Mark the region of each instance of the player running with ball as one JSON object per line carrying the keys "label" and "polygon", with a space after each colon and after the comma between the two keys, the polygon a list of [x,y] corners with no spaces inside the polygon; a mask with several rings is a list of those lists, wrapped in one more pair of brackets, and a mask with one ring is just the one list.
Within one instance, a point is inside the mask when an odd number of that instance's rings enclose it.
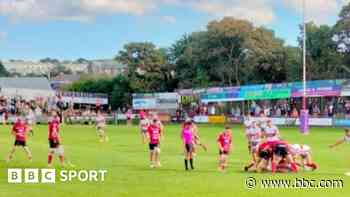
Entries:
{"label": "player running with ball", "polygon": [[49,145],[48,162],[48,166],[51,167],[52,165],[53,155],[56,154],[58,155],[61,165],[64,166],[64,151],[63,147],[60,143],[61,139],[59,134],[60,128],[60,119],[56,111],[54,110],[50,113],[52,113],[52,115],[49,119],[48,124],[48,135]]}
{"label": "player running with ball", "polygon": [[219,171],[224,171],[225,169],[228,165],[228,157],[231,150],[232,144],[232,138],[231,129],[229,126],[225,126],[225,130],[221,133],[219,135],[217,139],[217,141],[219,149],[219,165],[218,167]]}
{"label": "player running with ball", "polygon": [[17,113],[17,119],[12,128],[12,134],[15,138],[15,140],[13,148],[11,150],[7,159],[7,162],[10,162],[12,159],[17,147],[22,147],[27,155],[29,161],[32,161],[32,155],[30,150],[27,145],[26,140],[27,142],[27,133],[29,130],[29,129],[23,117],[22,116],[21,118],[19,113]]}

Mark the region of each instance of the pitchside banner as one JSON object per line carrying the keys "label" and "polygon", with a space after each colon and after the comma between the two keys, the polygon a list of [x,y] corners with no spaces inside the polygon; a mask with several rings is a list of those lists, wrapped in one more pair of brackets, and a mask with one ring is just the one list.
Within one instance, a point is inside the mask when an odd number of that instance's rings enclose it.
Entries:
{"label": "pitchside banner", "polygon": [[341,85],[342,87],[341,92],[341,96],[350,96],[350,80],[344,80]]}
{"label": "pitchside banner", "polygon": [[[311,81],[307,82],[306,96],[309,97],[314,97],[333,96],[340,96],[342,87],[339,81],[331,80],[323,80],[321,81]],[[302,82],[298,82],[296,83],[292,83],[292,97],[302,97],[303,95],[303,84]]]}
{"label": "pitchside banner", "polygon": [[226,88],[222,88],[212,89],[214,88],[209,89],[203,94],[201,96],[201,100],[203,103],[216,102],[222,102],[235,101],[239,101],[244,100],[244,99],[240,97],[240,88],[238,87],[230,87]]}
{"label": "pitchside banner", "polygon": [[178,109],[179,97],[178,93],[155,93],[153,94],[133,94],[133,109],[137,109],[135,110],[142,109]]}
{"label": "pitchside banner", "polygon": [[[204,91],[202,89],[200,92],[200,98],[203,103],[214,102],[238,101],[247,100],[256,100],[275,99],[279,99],[295,97],[303,97],[303,82],[296,82],[294,83],[269,84],[259,85],[251,85],[236,87],[221,88],[219,87],[214,88],[210,88]],[[309,97],[339,96],[350,96],[350,80],[321,80],[317,81],[308,81],[306,85],[306,95]]]}
{"label": "pitchside banner", "polygon": [[244,86],[241,89],[240,96],[246,100],[257,100],[272,99],[287,98],[291,96],[291,90],[288,86],[287,84],[268,84],[264,85]]}
{"label": "pitchside banner", "polygon": [[71,97],[63,96],[62,98],[64,102],[70,103],[83,104],[91,104],[95,105],[98,104],[103,105],[107,105],[108,103],[108,98],[89,97],[79,97],[75,96]]}

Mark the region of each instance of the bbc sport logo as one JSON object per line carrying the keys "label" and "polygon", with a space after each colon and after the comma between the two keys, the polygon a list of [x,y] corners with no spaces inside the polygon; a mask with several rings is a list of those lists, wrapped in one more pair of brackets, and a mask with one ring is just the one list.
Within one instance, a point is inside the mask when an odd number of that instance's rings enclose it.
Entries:
{"label": "bbc sport logo", "polygon": [[8,183],[15,184],[19,184],[24,183],[29,184],[42,183],[53,184],[57,182],[55,181],[64,182],[78,181],[83,182],[104,182],[107,174],[107,170],[62,170],[57,174],[55,169],[36,169],[32,168],[24,169],[15,168],[13,169],[8,169]]}

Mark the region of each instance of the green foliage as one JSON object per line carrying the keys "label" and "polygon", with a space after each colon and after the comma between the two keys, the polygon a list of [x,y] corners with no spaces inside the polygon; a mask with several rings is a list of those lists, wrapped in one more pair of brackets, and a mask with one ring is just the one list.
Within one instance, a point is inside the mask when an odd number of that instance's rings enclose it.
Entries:
{"label": "green foliage", "polygon": [[72,74],[72,71],[68,68],[67,68],[64,66],[60,64],[58,64],[50,70],[50,75],[53,77],[57,76],[62,73],[65,74]]}
{"label": "green foliage", "polygon": [[[331,79],[342,78],[342,67],[341,69],[343,59],[341,53],[337,51],[338,45],[333,39],[334,35],[333,28],[327,25],[323,25],[319,26],[312,22],[306,24],[307,40],[306,39],[307,52],[308,79]],[[301,47],[302,45],[301,34],[299,41]]]}
{"label": "green foliage", "polygon": [[125,45],[123,50],[120,51],[116,58],[120,62],[128,66],[127,71],[127,76],[130,82],[130,85],[133,90],[137,92],[152,92],[167,91],[168,87],[167,83],[171,81],[171,71],[166,52],[164,49],[158,49],[155,45],[151,43],[146,42],[144,43],[130,43]]}
{"label": "green foliage", "polygon": [[11,75],[9,73],[4,66],[0,60],[0,77],[8,77]]}
{"label": "green foliage", "polygon": [[[206,31],[196,32],[185,36],[175,43],[171,48],[176,66],[176,72],[179,83],[179,87],[184,88],[195,87],[218,86],[228,86],[252,83],[279,82],[287,80],[287,67],[293,65],[289,61],[297,62],[294,56],[289,56],[288,51],[283,45],[283,41],[275,36],[273,31],[262,27],[255,27],[247,21],[243,20],[239,20],[229,17],[227,17],[219,21],[213,21],[208,24]],[[298,66],[297,63],[294,67]]]}
{"label": "green foliage", "polygon": [[[179,88],[202,88],[214,86],[228,86],[258,83],[271,83],[288,82],[301,80],[302,50],[302,30],[299,39],[299,47],[286,46],[283,40],[277,38],[273,30],[262,27],[258,27],[247,21],[228,17],[210,22],[205,30],[185,35],[169,48],[157,48],[153,43],[145,42],[134,42],[126,44],[117,55],[115,59],[128,66],[126,76],[118,76],[113,79],[84,77],[79,81],[67,88],[76,91],[108,93],[110,95],[113,107],[119,107],[126,103],[130,104],[131,93],[140,93],[173,91]],[[350,4],[342,9],[337,24],[333,26],[323,25],[319,26],[312,22],[307,24],[307,71],[308,80],[346,78],[350,75],[346,70],[350,70]],[[85,61],[83,58],[76,61]],[[56,61],[50,59],[46,61]]]}
{"label": "green foliage", "polygon": [[76,82],[75,82],[67,87],[64,88],[65,90],[70,91],[84,92],[95,93],[103,93],[108,94],[111,100],[110,99],[111,106],[112,104],[113,109],[118,109],[117,108],[127,104],[130,103],[130,99],[132,90],[130,87],[128,79],[123,76],[119,75],[114,78],[110,78],[103,79],[105,78],[93,79],[83,79]]}

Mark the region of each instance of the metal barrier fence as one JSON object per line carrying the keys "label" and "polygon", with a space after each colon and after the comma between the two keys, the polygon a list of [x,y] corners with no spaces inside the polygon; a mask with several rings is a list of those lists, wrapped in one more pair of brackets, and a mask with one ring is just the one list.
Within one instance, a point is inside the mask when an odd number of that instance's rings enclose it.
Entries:
{"label": "metal barrier fence", "polygon": [[[227,123],[240,124],[244,121],[243,117],[237,117],[215,116],[196,116],[192,119],[197,123],[214,124]],[[350,119],[328,118],[310,118],[309,121],[310,126],[323,126],[328,127],[326,126],[337,127],[350,127]],[[95,124],[96,120],[96,116],[68,116],[63,118],[66,124]],[[298,118],[281,117],[272,117],[268,118],[276,125],[285,126],[297,126],[301,123]],[[106,116],[106,123],[114,125],[119,124],[125,124],[127,119],[124,114],[114,114]],[[37,124],[47,124],[48,120],[48,116],[42,115],[44,116],[36,116],[35,120]],[[6,122],[9,124],[15,123],[16,118],[15,116],[9,116]],[[139,118],[137,114],[134,114],[132,117],[133,124],[138,124]],[[250,119],[257,121],[266,120],[266,118],[254,117]],[[164,122],[176,122],[176,118],[172,116],[169,120]]]}

